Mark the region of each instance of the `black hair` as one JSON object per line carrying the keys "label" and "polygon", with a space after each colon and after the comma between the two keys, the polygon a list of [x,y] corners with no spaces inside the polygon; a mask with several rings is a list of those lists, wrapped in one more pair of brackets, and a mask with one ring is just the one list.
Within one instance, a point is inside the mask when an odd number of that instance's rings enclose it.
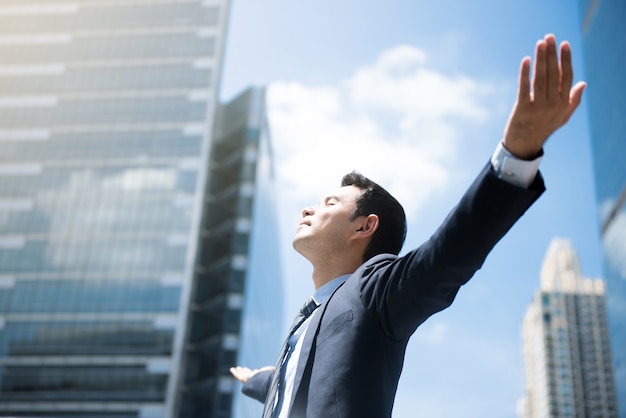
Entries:
{"label": "black hair", "polygon": [[405,211],[399,202],[381,186],[356,171],[352,171],[342,178],[341,186],[354,186],[360,189],[362,193],[356,202],[356,208],[352,216],[352,220],[360,216],[377,215],[379,219],[379,225],[363,255],[363,262],[379,254],[388,253],[398,255],[406,238],[407,225]]}

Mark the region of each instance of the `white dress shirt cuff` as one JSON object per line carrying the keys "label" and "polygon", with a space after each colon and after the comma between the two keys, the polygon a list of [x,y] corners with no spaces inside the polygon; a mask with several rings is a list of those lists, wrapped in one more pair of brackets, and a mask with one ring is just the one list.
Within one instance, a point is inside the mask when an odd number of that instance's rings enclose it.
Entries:
{"label": "white dress shirt cuff", "polygon": [[497,177],[519,187],[528,188],[536,176],[538,171],[539,165],[542,159],[543,152],[536,158],[532,160],[523,160],[516,157],[503,146],[502,141],[498,145],[491,158],[491,163],[496,173]]}

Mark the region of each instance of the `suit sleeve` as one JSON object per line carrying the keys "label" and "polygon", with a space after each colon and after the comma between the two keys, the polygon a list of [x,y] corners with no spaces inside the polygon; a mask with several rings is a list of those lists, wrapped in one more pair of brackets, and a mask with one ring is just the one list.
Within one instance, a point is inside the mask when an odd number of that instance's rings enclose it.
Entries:
{"label": "suit sleeve", "polygon": [[546,189],[539,173],[528,189],[523,189],[497,178],[489,163],[473,183],[431,238],[418,248],[411,251],[403,257],[377,256],[365,263],[361,268],[361,301],[389,338],[400,341],[409,337],[429,316],[450,306],[461,286],[466,283],[482,265],[488,254],[495,245]]}
{"label": "suit sleeve", "polygon": [[264,403],[272,380],[273,371],[262,371],[257,373],[253,376],[244,384],[243,383],[242,392],[246,395],[257,400],[262,403]]}

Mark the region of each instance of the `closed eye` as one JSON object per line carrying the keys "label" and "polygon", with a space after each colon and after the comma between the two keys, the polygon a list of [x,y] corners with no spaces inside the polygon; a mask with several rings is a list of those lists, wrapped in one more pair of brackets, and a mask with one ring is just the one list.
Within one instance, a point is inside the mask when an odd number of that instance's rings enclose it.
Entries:
{"label": "closed eye", "polygon": [[325,204],[323,205],[329,206],[333,205],[337,203],[338,203],[338,201],[336,197],[332,196],[325,198],[323,203]]}

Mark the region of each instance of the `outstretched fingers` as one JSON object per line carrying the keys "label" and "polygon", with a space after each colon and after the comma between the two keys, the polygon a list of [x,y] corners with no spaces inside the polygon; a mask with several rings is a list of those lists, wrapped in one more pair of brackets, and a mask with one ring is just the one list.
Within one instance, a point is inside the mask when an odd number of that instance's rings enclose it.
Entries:
{"label": "outstretched fingers", "polygon": [[526,103],[531,101],[530,73],[531,61],[531,57],[524,57],[521,62],[519,75],[518,94],[518,103]]}
{"label": "outstretched fingers", "polygon": [[247,367],[238,366],[234,366],[229,369],[233,377],[242,383],[245,383],[251,378],[258,373],[266,371],[271,371],[275,370],[275,366],[267,366],[256,369],[253,370]]}
{"label": "outstretched fingers", "polygon": [[234,366],[236,367],[231,367],[229,370],[235,379],[236,379],[242,383],[246,383],[253,374],[254,374],[252,370],[246,367],[238,366]]}
{"label": "outstretched fingers", "polygon": [[558,129],[567,122],[580,104],[585,85],[584,81],[572,87],[573,79],[572,61],[569,43],[563,42],[558,48],[554,34],[548,34],[536,43],[535,49],[534,64],[528,56],[521,61],[519,76],[518,96],[505,130],[503,142],[509,151],[519,158],[532,158],[537,155],[548,138]]}
{"label": "outstretched fingers", "polygon": [[570,102],[570,91],[572,86],[573,78],[573,69],[572,64],[571,51],[569,43],[565,41],[561,44],[560,48],[561,62],[561,69],[560,92],[561,99],[565,102]]}
{"label": "outstretched fingers", "polygon": [[544,101],[547,97],[547,85],[548,81],[547,70],[547,45],[545,40],[539,40],[536,45],[535,54],[535,61],[532,87],[533,89],[533,97],[534,101]]}
{"label": "outstretched fingers", "polygon": [[548,100],[558,99],[560,92],[561,72],[559,66],[559,62],[557,54],[557,48],[555,36],[549,33],[544,39],[546,43],[546,67],[547,87],[546,92]]}

